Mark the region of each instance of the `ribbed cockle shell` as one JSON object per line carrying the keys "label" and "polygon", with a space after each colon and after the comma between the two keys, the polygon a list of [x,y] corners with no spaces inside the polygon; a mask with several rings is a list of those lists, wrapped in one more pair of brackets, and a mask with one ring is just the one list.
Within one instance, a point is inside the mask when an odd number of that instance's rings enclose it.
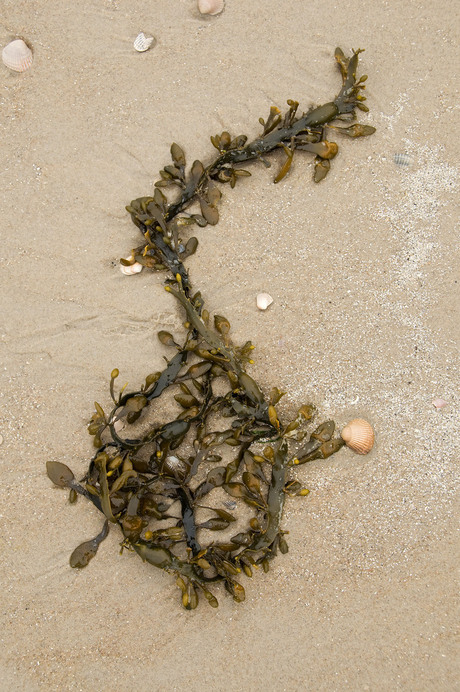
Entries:
{"label": "ribbed cockle shell", "polygon": [[155,38],[151,36],[147,36],[141,31],[136,38],[133,45],[135,50],[138,52],[146,52],[151,47],[154,42]]}
{"label": "ribbed cockle shell", "polygon": [[341,435],[347,446],[357,453],[360,454],[367,454],[372,449],[374,442],[374,432],[372,427],[365,419],[354,419],[347,424],[342,431]]}
{"label": "ribbed cockle shell", "polygon": [[198,0],[198,9],[201,14],[205,14],[216,15],[222,12],[224,8],[224,0]]}
{"label": "ribbed cockle shell", "polygon": [[2,60],[6,67],[17,72],[23,72],[31,66],[33,61],[33,55],[31,50],[25,42],[21,39],[15,39],[4,47],[2,51]]}

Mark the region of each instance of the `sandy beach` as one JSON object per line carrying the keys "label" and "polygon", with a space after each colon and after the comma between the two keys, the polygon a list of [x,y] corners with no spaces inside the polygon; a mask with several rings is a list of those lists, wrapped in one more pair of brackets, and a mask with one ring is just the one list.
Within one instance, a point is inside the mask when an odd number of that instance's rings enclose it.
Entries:
{"label": "sandy beach", "polygon": [[[33,48],[33,67],[19,75],[0,64],[0,217],[1,221],[0,408],[1,691],[176,692],[296,692],[452,692],[459,690],[458,603],[459,314],[458,169],[458,62],[459,14],[454,0],[357,1],[229,0],[220,16],[200,17],[194,0],[0,1],[0,48],[20,36]],[[133,389],[165,362],[155,332],[166,329],[180,333],[184,317],[163,288],[164,275],[146,271],[127,278],[118,264],[141,240],[124,207],[134,198],[150,194],[174,141],[184,148],[188,159],[212,160],[211,136],[223,130],[256,138],[272,104],[285,111],[287,99],[299,100],[301,111],[333,99],[341,86],[333,52],[338,45],[347,53],[361,47],[360,72],[368,74],[367,112],[358,121],[376,127],[376,134],[358,139],[338,138],[339,151],[324,182],[314,184],[311,153],[297,152],[288,175],[275,186],[272,181],[284,159],[282,152],[273,154],[271,169],[257,162],[233,190],[224,185],[218,225],[194,230],[201,245],[186,264],[210,311],[229,317],[237,344],[251,339],[256,347],[250,372],[267,394],[274,385],[286,392],[278,411],[287,418],[307,401],[316,404],[320,421],[332,417],[341,428],[352,418],[367,418],[376,430],[376,445],[366,457],[345,448],[329,460],[311,462],[294,473],[311,495],[287,501],[283,523],[290,551],[244,582],[246,601],[238,605],[222,589],[216,611],[203,602],[191,613],[182,608],[173,578],[120,548],[120,534],[113,529],[86,570],[69,567],[71,550],[100,531],[101,515],[84,497],[73,506],[45,474],[46,461],[61,461],[82,477],[93,452],[86,427],[96,401],[108,405],[110,371],[116,367]],[[139,31],[155,36],[155,45],[143,54],[132,49]],[[275,300],[266,313],[256,310],[255,296],[267,290]],[[432,405],[437,397],[447,402],[442,409]]]}

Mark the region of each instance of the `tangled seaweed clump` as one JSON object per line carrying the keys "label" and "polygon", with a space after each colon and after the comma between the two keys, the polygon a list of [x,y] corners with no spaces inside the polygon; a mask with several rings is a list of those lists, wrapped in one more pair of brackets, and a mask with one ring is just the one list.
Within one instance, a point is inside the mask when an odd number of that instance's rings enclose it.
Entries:
{"label": "tangled seaweed clump", "polygon": [[[138,263],[153,270],[169,270],[165,288],[184,309],[186,335],[181,339],[163,330],[157,336],[171,354],[164,370],[148,375],[139,391],[117,390],[118,369],[112,371],[110,383],[112,410],[107,414],[97,402],[88,429],[97,450],[81,483],[64,463],[47,462],[47,475],[57,486],[69,488],[72,503],[82,494],[106,516],[101,534],[77,547],[69,560],[72,567],[83,568],[93,558],[111,523],[120,527],[123,535],[122,547],[138,553],[143,560],[175,576],[185,609],[195,609],[201,593],[214,608],[219,604],[210,588],[221,582],[237,603],[245,599],[245,591],[239,580],[242,571],[250,578],[257,567],[267,571],[275,554],[289,551],[280,522],[286,497],[309,494],[299,482],[290,478],[290,469],[315,459],[327,459],[345,444],[340,436],[334,437],[335,423],[329,420],[310,430],[316,407],[304,403],[290,422],[281,422],[276,407],[283,394],[275,386],[267,397],[246,370],[254,348],[250,341],[238,347],[232,340],[229,320],[220,315],[209,316],[200,292],[194,292],[183,261],[197,250],[198,240],[193,236],[184,244],[182,234],[189,225],[215,225],[219,219],[217,204],[222,194],[215,183],[229,183],[233,189],[238,179],[251,174],[237,165],[259,159],[282,147],[287,157],[274,181],[279,182],[289,171],[295,150],[303,150],[315,154],[314,180],[319,183],[329,171],[331,159],[338,153],[337,144],[326,139],[331,131],[355,137],[373,134],[375,128],[354,122],[346,128],[331,124],[336,120],[356,120],[355,109],[367,111],[362,93],[366,76],[356,79],[359,49],[348,59],[338,47],[335,56],[342,75],[342,89],[333,101],[297,117],[298,102],[288,101],[289,110],[284,116],[273,106],[259,137],[250,143],[244,134],[233,138],[227,131],[210,138],[219,155],[207,166],[196,160],[187,172],[185,154],[177,144],[171,146],[172,163],[162,169],[153,195],[133,200],[127,209],[144,239],[123,265]],[[179,188],[177,200],[169,202],[162,188]],[[172,419],[158,423],[158,414],[172,411]],[[196,202],[200,212],[186,212]],[[153,404],[162,396],[161,412]]]}

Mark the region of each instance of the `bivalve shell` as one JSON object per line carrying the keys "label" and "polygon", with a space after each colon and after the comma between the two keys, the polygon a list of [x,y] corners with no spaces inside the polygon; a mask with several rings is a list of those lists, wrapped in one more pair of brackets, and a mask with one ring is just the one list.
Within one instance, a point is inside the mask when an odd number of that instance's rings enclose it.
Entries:
{"label": "bivalve shell", "polygon": [[[133,264],[127,265],[120,264],[120,268],[121,272],[125,275],[132,275],[141,272],[143,268],[143,265],[138,262],[134,262]],[[131,260],[131,257],[127,259]]]}
{"label": "bivalve shell", "polygon": [[372,448],[374,444],[374,432],[372,427],[365,419],[354,419],[347,424],[342,431],[341,435],[347,446],[357,453],[363,455],[368,453]]}
{"label": "bivalve shell", "polygon": [[198,0],[198,8],[200,13],[204,15],[207,14],[211,15],[215,15],[219,14],[223,11],[224,7],[224,0]]}
{"label": "bivalve shell", "polygon": [[261,310],[266,310],[273,302],[273,298],[267,293],[261,293],[257,295],[256,301],[257,307]]}
{"label": "bivalve shell", "polygon": [[2,60],[6,67],[16,72],[23,72],[31,67],[33,60],[33,55],[31,50],[27,44],[21,39],[15,39],[4,47],[2,51]]}
{"label": "bivalve shell", "polygon": [[143,32],[140,32],[136,38],[133,45],[135,50],[138,52],[146,52],[152,45],[154,41],[154,37],[150,36],[146,36]]}

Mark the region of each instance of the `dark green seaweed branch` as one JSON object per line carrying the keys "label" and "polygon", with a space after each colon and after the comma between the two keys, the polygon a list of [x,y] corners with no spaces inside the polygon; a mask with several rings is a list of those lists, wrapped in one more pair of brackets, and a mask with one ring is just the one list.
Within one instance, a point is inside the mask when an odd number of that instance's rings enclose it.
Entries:
{"label": "dark green seaweed branch", "polygon": [[[259,160],[269,165],[264,157],[281,148],[287,156],[274,180],[276,184],[288,173],[296,150],[315,154],[315,182],[324,179],[339,148],[327,136],[333,131],[352,137],[371,135],[375,128],[357,123],[342,128],[332,124],[336,119],[354,121],[356,108],[367,112],[362,93],[367,76],[356,79],[359,49],[348,59],[338,47],[335,55],[342,77],[342,87],[334,100],[297,117],[298,102],[288,101],[289,110],[284,116],[273,106],[267,120],[259,119],[264,131],[249,144],[245,134],[232,138],[227,131],[210,139],[220,155],[206,166],[196,160],[187,172],[185,154],[176,143],[171,146],[172,164],[163,167],[153,195],[136,199],[126,208],[143,235],[143,242],[122,265],[138,263],[153,270],[170,270],[165,289],[173,295],[185,312],[187,333],[181,345],[167,331],[158,332],[159,341],[174,352],[163,371],[148,375],[140,390],[116,393],[117,368],[111,372],[110,391],[114,406],[108,415],[97,402],[88,429],[97,448],[84,479],[78,484],[69,468],[58,462],[47,462],[47,474],[56,485],[69,488],[72,503],[82,493],[105,515],[104,527],[97,537],[80,545],[71,556],[72,567],[83,567],[93,558],[111,523],[119,526],[123,535],[122,547],[137,552],[143,560],[176,576],[185,608],[195,609],[200,591],[214,608],[218,602],[209,589],[214,582],[221,582],[237,602],[244,600],[244,589],[237,579],[242,570],[248,577],[259,564],[266,570],[279,549],[283,554],[289,550],[280,525],[286,495],[305,495],[309,492],[289,476],[291,467],[331,456],[344,444],[340,437],[334,438],[335,423],[326,420],[308,435],[308,427],[316,411],[311,404],[302,405],[292,421],[282,424],[275,407],[283,394],[275,386],[267,397],[246,370],[254,349],[250,341],[239,347],[231,341],[229,320],[216,314],[212,321],[199,292],[194,293],[183,261],[197,250],[198,241],[194,236],[184,243],[181,236],[189,225],[215,225],[219,218],[217,206],[221,196],[217,183],[235,185],[238,178],[250,175],[240,164]],[[246,529],[237,533],[231,528],[244,504],[252,514]],[[170,202],[161,189],[179,190],[176,199]],[[168,403],[153,409],[154,402],[161,397]],[[159,422],[173,409],[170,421]]]}

